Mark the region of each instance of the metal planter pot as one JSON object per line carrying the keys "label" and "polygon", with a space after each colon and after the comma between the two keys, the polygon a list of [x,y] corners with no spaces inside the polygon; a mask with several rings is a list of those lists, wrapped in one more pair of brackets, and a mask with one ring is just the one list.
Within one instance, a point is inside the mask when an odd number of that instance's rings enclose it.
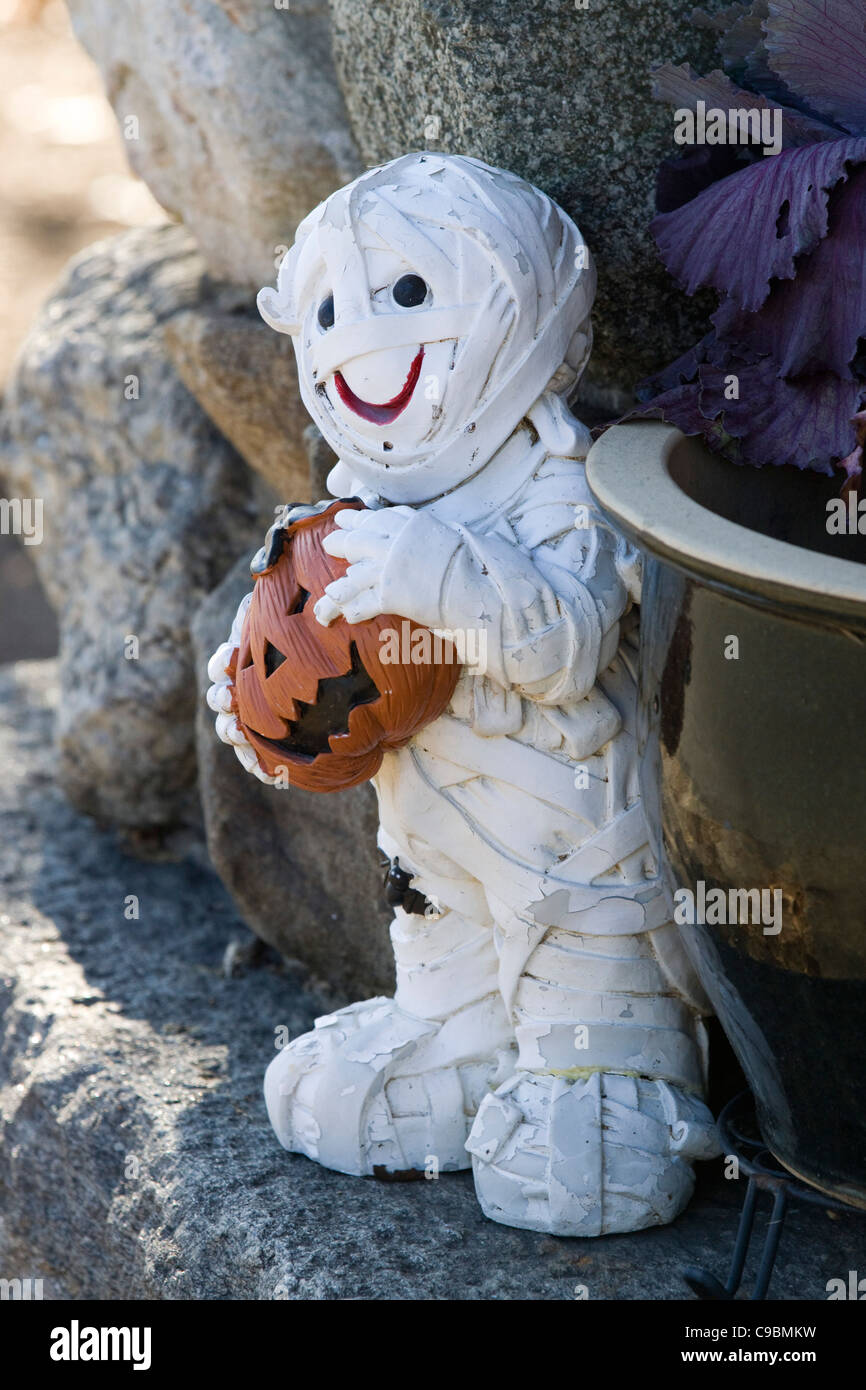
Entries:
{"label": "metal planter pot", "polygon": [[[645,554],[641,631],[641,745],[643,794],[659,857],[671,886],[716,903],[703,922],[682,926],[683,938],[752,1088],[765,1142],[784,1165],[819,1189],[866,1209],[866,535],[828,535],[826,502],[838,489],[838,481],[789,469],[739,469],[666,424],[643,422],[613,427],[595,443],[587,464],[589,484],[600,506]],[[757,903],[736,890],[767,889],[764,919],[755,920]]]}

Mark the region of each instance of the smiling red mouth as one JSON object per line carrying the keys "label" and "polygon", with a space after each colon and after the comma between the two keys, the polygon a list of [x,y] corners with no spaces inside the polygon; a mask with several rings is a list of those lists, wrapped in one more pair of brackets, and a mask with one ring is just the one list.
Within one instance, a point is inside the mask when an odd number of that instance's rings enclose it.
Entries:
{"label": "smiling red mouth", "polygon": [[354,392],[339,371],[335,375],[336,389],[342,402],[362,418],[370,422],[383,425],[388,424],[397,418],[409,403],[419,379],[424,353],[422,345],[411,365],[405,383],[398,394],[388,402],[376,404],[365,401]]}

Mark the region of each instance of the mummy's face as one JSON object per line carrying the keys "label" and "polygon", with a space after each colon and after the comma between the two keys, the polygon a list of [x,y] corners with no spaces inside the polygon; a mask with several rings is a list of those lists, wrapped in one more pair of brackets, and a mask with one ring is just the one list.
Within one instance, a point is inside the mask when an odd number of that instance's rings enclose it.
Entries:
{"label": "mummy's face", "polygon": [[419,502],[439,495],[482,469],[542,393],[563,362],[581,324],[588,321],[594,281],[577,228],[548,197],[514,176],[463,157],[423,153],[404,156],[364,175],[326,200],[299,227],[295,244],[280,265],[277,289],[263,289],[258,302],[267,323],[293,337],[303,400],[324,437],[357,480],[392,502]]}
{"label": "mummy's face", "polygon": [[[419,236],[401,238],[389,227],[390,244],[367,223],[354,226],[324,224],[318,238],[316,263],[302,279],[303,291],[299,298],[300,332],[295,339],[301,377],[314,397],[316,414],[325,417],[330,428],[324,432],[348,451],[362,450],[395,472],[446,433],[452,434],[471,423],[471,412],[481,395],[492,352],[465,353],[466,339],[480,328],[478,318],[482,300],[494,277],[489,256],[458,233],[440,234],[436,245]],[[458,371],[460,392],[453,388]],[[404,218],[396,219],[397,233]]]}
{"label": "mummy's face", "polygon": [[369,441],[377,453],[391,453],[393,467],[433,436],[447,406],[448,388],[460,347],[461,315],[442,315],[442,309],[452,309],[456,285],[427,266],[415,264],[390,249],[361,245],[347,264],[324,265],[312,289],[304,318],[303,351],[321,410],[327,410],[339,432]]}

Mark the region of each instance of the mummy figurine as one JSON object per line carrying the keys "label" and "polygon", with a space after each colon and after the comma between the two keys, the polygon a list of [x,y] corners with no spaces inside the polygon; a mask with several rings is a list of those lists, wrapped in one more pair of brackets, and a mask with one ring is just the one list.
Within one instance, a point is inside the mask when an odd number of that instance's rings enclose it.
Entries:
{"label": "mummy figurine", "polygon": [[[694,1185],[692,1162],[719,1152],[712,1118],[704,1103],[707,1003],[686,957],[651,850],[640,799],[635,731],[639,558],[594,506],[583,475],[589,434],[567,407],[590,352],[595,269],[576,225],[550,198],[521,179],[472,159],[421,152],[368,172],[309,214],[258,307],[270,326],[293,337],[304,404],[339,460],[327,480],[332,497],[355,501],[332,510],[319,547],[336,567],[301,614],[310,587],[279,590],[308,641],[347,626],[359,633],[386,614],[457,646],[461,664],[436,713],[408,737],[381,741],[374,780],[380,812],[379,845],[389,860],[397,991],[321,1018],[273,1059],[264,1078],[268,1113],[282,1146],[345,1174],[442,1173],[471,1166],[480,1207],[493,1221],[567,1237],[626,1232],[670,1221],[684,1208]],[[268,706],[259,737],[239,716],[240,677],[286,690],[288,659],[254,675],[269,646],[252,620],[249,596],[209,668],[218,732],[253,775],[285,787],[263,749],[290,746],[297,702],[281,724]],[[329,504],[286,511],[253,572],[267,577],[283,539]],[[328,746],[352,732],[357,702]]]}

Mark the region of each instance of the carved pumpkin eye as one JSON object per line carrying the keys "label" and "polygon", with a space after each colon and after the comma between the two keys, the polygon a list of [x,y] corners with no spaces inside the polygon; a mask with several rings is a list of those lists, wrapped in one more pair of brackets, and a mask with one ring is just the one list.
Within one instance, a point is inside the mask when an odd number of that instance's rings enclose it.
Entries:
{"label": "carved pumpkin eye", "polygon": [[286,656],[269,642],[265,642],[264,657],[266,673],[268,677],[272,676],[275,672],[286,661]]}
{"label": "carved pumpkin eye", "polygon": [[395,302],[401,307],[409,308],[418,306],[424,302],[428,293],[428,285],[418,274],[408,274],[399,278],[393,286],[392,293]]}
{"label": "carved pumpkin eye", "polygon": [[328,330],[334,326],[335,318],[334,301],[333,294],[329,294],[321,303],[318,309],[317,315],[318,323],[323,330]]}

